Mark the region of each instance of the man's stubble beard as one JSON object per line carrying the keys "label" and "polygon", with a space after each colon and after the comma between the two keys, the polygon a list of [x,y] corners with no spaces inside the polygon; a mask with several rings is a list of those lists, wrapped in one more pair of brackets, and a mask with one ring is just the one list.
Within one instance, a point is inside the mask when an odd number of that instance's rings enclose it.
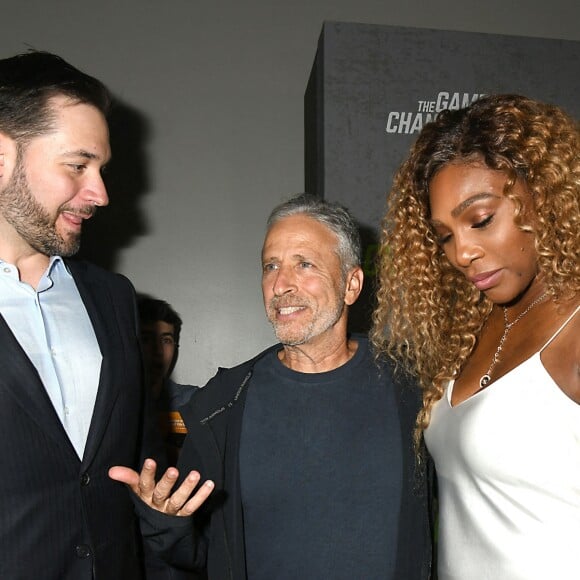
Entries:
{"label": "man's stubble beard", "polygon": [[[276,321],[275,316],[275,308],[280,299],[273,299],[268,306],[269,318],[278,341],[285,346],[299,346],[307,343],[312,339],[322,334],[336,324],[341,317],[345,307],[344,299],[346,288],[346,283],[342,282],[341,287],[338,293],[337,299],[332,308],[323,313],[319,313],[310,323],[290,334],[284,332],[291,324],[287,325]],[[311,301],[303,298],[293,303],[302,306],[311,307]]]}
{"label": "man's stubble beard", "polygon": [[25,241],[35,250],[47,256],[59,255],[65,257],[71,256],[77,253],[80,247],[80,233],[76,235],[72,234],[66,240],[56,231],[56,218],[67,206],[60,207],[56,217],[52,219],[47,211],[34,197],[26,177],[21,150],[17,158],[13,174],[9,182],[0,194],[0,211],[7,222],[11,225],[21,238]]}

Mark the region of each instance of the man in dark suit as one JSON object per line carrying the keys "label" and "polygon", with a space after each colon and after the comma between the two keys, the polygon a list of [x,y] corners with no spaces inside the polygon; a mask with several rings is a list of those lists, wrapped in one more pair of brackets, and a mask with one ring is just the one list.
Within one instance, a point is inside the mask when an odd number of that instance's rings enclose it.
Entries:
{"label": "man in dark suit", "polygon": [[78,250],[82,223],[109,202],[101,172],[111,156],[106,118],[111,97],[103,84],[50,53],[31,52],[0,61],[0,463],[0,578],[8,580],[132,580],[141,578],[138,543],[131,502],[126,491],[106,477],[109,466],[117,464],[139,464],[144,437],[144,405],[134,292],[128,280],[92,265],[67,259]]}

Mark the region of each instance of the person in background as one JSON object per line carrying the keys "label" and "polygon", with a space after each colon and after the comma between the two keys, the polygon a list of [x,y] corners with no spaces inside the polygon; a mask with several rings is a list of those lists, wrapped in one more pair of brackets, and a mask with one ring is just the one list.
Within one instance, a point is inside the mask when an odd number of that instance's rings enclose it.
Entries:
{"label": "person in background", "polygon": [[[137,302],[140,325],[140,338],[145,370],[145,383],[151,397],[154,414],[157,420],[157,425],[162,437],[166,454],[167,465],[175,465],[187,431],[178,408],[188,401],[197,388],[190,385],[179,385],[170,378],[178,358],[182,321],[178,313],[165,301],[143,294],[137,294]],[[202,580],[203,576],[173,567],[166,563],[145,544],[144,548],[146,580]]]}
{"label": "person in background", "polygon": [[439,580],[540,580],[578,577],[577,546],[580,528],[580,319],[578,315],[580,300],[580,138],[577,122],[557,107],[515,94],[485,97],[463,110],[442,112],[435,121],[425,126],[397,175],[388,201],[389,209],[384,221],[377,307],[372,336],[380,353],[388,353],[418,378],[423,388],[423,407],[418,417],[417,438],[423,436],[438,473],[439,507]]}
{"label": "person in background", "polygon": [[0,578],[14,580],[42,579],[46,580],[141,579],[143,565],[131,497],[106,475],[111,464],[137,465],[152,452],[153,432],[146,423],[134,289],[125,277],[105,271],[89,263],[69,259],[78,251],[83,224],[109,201],[101,173],[111,157],[107,119],[111,98],[105,86],[52,53],[31,52],[0,60],[0,454],[2,465],[0,492]]}
{"label": "person in background", "polygon": [[[390,364],[375,359],[364,336],[347,334],[348,309],[358,299],[363,283],[359,232],[350,214],[343,207],[303,194],[279,205],[270,216],[262,252],[262,290],[266,314],[280,342],[238,367],[221,370],[181,411],[189,432],[176,469],[170,469],[155,483],[155,462],[147,459],[141,473],[116,465],[109,476],[130,486],[151,548],[182,567],[206,567],[209,580],[270,580],[379,578],[383,580],[424,580],[431,576],[430,524],[425,474],[416,470],[412,441],[414,419],[418,409],[418,399],[402,375],[395,377]],[[200,471],[208,480],[190,497],[200,480]],[[180,471],[182,484],[172,492]]]}
{"label": "person in background", "polygon": [[187,431],[179,410],[197,390],[195,386],[177,384],[170,378],[177,362],[182,321],[178,313],[166,302],[140,293],[137,300],[140,323],[140,336],[144,362],[146,382],[151,393],[158,420],[158,426],[164,439],[170,465],[175,465]]}

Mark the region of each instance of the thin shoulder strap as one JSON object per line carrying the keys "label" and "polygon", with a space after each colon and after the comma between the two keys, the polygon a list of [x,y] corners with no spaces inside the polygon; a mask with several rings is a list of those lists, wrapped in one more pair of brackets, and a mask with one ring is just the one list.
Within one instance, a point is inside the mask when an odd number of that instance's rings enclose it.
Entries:
{"label": "thin shoulder strap", "polygon": [[541,353],[545,348],[549,347],[549,345],[558,335],[574,317],[578,312],[580,309],[580,304],[556,331],[540,350]]}

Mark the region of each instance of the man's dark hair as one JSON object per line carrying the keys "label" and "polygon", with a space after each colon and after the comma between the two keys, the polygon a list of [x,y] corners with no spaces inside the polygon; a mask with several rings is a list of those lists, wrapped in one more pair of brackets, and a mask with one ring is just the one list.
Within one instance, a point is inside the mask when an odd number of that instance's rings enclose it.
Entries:
{"label": "man's dark hair", "polygon": [[178,313],[165,301],[142,294],[137,295],[137,302],[140,324],[151,323],[161,321],[174,325],[174,338],[176,346],[178,346],[182,324],[182,320]]}
{"label": "man's dark hair", "polygon": [[70,98],[73,102],[91,105],[98,109],[105,117],[109,113],[111,102],[111,94],[102,82],[80,71],[58,56],[47,52],[32,51],[0,60],[0,130],[23,146],[33,138],[48,133],[55,121],[50,106],[50,99],[62,95]]}

